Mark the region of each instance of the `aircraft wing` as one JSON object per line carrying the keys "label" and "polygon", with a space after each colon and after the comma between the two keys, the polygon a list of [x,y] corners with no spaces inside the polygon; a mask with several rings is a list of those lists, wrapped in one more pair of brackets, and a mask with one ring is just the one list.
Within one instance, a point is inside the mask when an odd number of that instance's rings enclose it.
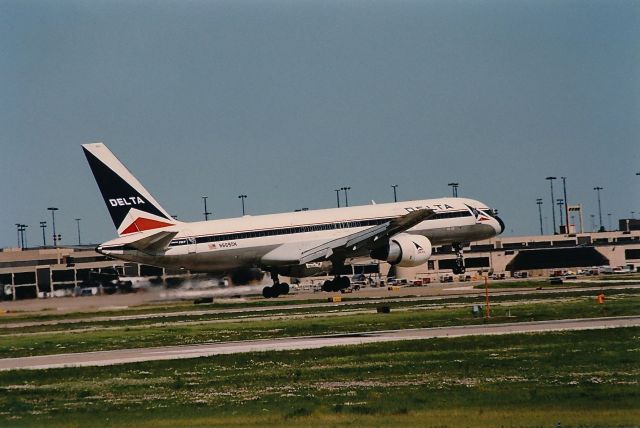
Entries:
{"label": "aircraft wing", "polygon": [[434,210],[428,209],[420,209],[391,220],[385,223],[330,241],[302,250],[298,260],[298,264],[303,264],[335,258],[342,259],[367,255],[374,249],[386,244],[390,237],[405,231],[427,219],[434,215]]}

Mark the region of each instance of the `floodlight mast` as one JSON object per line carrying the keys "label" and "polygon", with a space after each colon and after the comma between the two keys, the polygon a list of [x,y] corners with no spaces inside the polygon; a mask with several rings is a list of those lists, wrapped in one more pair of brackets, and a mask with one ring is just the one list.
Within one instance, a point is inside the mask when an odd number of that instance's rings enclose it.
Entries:
{"label": "floodlight mast", "polygon": [[553,184],[553,180],[557,179],[557,177],[553,176],[549,176],[544,179],[549,180],[550,184],[551,198],[552,219],[553,223],[553,233],[555,236],[556,232],[556,227],[555,212],[554,201]]}

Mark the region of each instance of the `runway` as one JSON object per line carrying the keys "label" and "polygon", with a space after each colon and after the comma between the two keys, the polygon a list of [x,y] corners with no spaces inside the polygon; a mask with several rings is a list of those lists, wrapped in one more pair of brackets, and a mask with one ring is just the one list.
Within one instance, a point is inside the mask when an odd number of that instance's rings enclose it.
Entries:
{"label": "runway", "polygon": [[323,336],[313,336],[217,343],[210,343],[194,345],[131,349],[50,355],[0,359],[0,370],[33,369],[45,369],[69,367],[102,366],[137,362],[193,358],[227,354],[267,351],[314,349],[325,347],[387,342],[405,340],[421,340],[435,338],[480,335],[496,335],[505,334],[600,329],[640,326],[640,315],[627,317],[597,318],[483,325],[379,331]]}

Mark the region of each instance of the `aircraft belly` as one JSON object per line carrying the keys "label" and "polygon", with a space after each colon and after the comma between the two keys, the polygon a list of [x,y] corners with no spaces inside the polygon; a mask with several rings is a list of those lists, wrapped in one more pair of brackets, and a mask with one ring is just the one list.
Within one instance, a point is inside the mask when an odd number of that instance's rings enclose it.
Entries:
{"label": "aircraft belly", "polygon": [[167,262],[173,266],[196,271],[211,272],[224,272],[243,267],[259,266],[261,257],[278,245],[265,245],[267,246],[208,250],[200,251],[200,247],[196,253],[186,255],[166,256]]}

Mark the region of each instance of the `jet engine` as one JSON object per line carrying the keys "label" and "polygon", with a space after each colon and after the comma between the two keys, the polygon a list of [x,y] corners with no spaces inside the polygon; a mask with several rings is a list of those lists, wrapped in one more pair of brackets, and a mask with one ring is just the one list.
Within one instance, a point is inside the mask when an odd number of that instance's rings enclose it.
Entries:
{"label": "jet engine", "polygon": [[428,238],[421,235],[413,235],[405,233],[401,233],[390,238],[388,245],[372,251],[371,256],[372,258],[385,261],[391,264],[401,267],[413,267],[418,266],[426,262],[430,257],[432,253],[432,245]]}

